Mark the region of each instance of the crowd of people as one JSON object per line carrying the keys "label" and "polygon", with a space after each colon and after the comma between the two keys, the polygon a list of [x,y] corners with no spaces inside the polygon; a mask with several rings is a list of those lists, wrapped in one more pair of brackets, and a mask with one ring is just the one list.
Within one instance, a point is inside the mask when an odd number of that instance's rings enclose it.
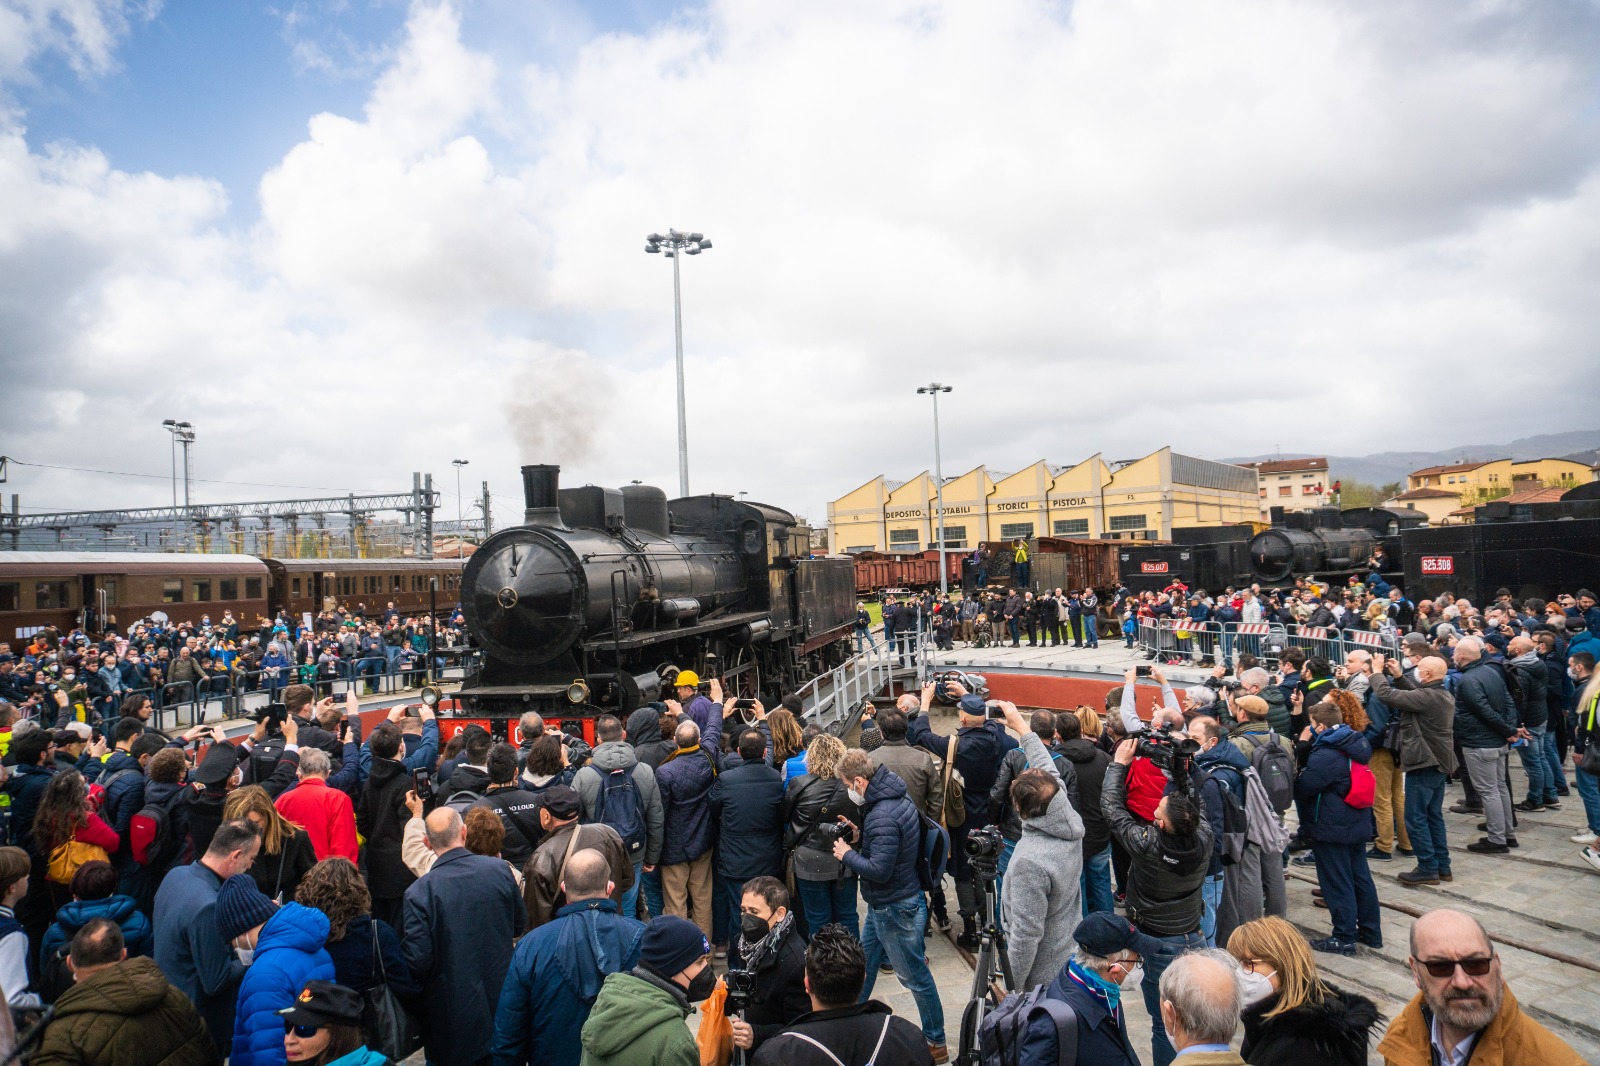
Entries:
{"label": "crowd of people", "polygon": [[[238,744],[212,726],[166,736],[136,694],[80,717],[31,701],[1,703],[0,989],[15,1012],[51,1011],[29,1055],[56,1062],[375,1066],[420,1052],[441,1066],[611,1064],[947,1062],[951,1040],[925,940],[948,930],[968,950],[1003,929],[1017,986],[985,1033],[1023,1064],[1055,1063],[1068,1040],[1080,1064],[1365,1063],[1382,1019],[1373,1002],[1323,976],[1315,959],[1384,945],[1374,864],[1410,856],[1417,865],[1384,883],[1411,890],[1452,879],[1441,804],[1452,778],[1465,790],[1459,810],[1484,812],[1479,855],[1509,854],[1519,812],[1557,806],[1570,791],[1568,756],[1588,819],[1584,857],[1599,870],[1597,608],[1583,591],[1557,614],[1538,603],[1450,604],[1453,622],[1418,611],[1402,639],[1403,659],[1354,651],[1338,665],[1288,649],[1273,672],[1247,655],[1178,694],[1158,665],[1145,669],[1161,700],[1148,727],[1137,712],[1143,670],[1133,668],[1100,708],[1025,713],[943,679],[863,713],[858,747],[807,723],[796,698],[770,710],[681,671],[669,699],[594,721],[593,745],[528,713],[509,744],[470,724],[444,741],[432,709],[398,707],[365,730],[353,684],[341,704],[293,676]],[[1577,1054],[1516,1007],[1494,941],[1470,915],[1434,909],[1411,927],[1408,962],[1419,993],[1388,1025],[1376,1051],[1392,1064],[1463,1063],[1479,1048],[1518,1049],[1506,1062],[1578,1063]],[[64,669],[151,629],[84,645],[51,634],[0,656],[11,670]],[[1286,862],[1314,867],[1330,933],[1310,941],[1287,922]],[[897,1017],[871,994],[888,971],[912,994],[918,1022]],[[1125,992],[1137,988],[1152,1028],[1148,1059],[1131,1045]],[[1507,763],[1513,749],[1528,768],[1529,796],[1513,803]],[[939,836],[946,838],[956,913],[932,868]],[[338,615],[292,640],[315,646],[349,629]],[[955,730],[939,732],[933,708],[953,701]]]}
{"label": "crowd of people", "polygon": [[399,675],[408,682],[420,678],[434,643],[442,649],[460,643],[465,622],[458,610],[437,622],[427,616],[402,616],[391,600],[384,609],[369,611],[364,603],[326,610],[310,618],[293,619],[285,612],[246,625],[226,610],[216,621],[204,613],[196,623],[173,621],[159,614],[118,629],[113,618],[104,632],[91,634],[80,628],[62,634],[46,628],[16,645],[0,641],[0,698],[23,709],[24,717],[43,717],[62,725],[71,720],[94,725],[116,716],[129,699],[143,699],[158,710],[170,705],[202,702],[260,690],[276,694],[292,683],[320,684],[355,679],[372,692],[384,675]]}

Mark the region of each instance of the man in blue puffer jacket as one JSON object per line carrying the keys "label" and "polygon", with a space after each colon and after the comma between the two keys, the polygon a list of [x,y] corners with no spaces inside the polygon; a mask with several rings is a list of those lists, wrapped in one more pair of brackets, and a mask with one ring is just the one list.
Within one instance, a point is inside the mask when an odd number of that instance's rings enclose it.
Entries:
{"label": "man in blue puffer jacket", "polygon": [[928,913],[917,871],[922,827],[919,811],[907,797],[904,780],[886,767],[874,766],[867,752],[852,748],[841,759],[837,773],[863,816],[857,835],[858,851],[841,839],[834,841],[834,856],[860,878],[862,896],[869,907],[862,933],[867,972],[859,1002],[867,1002],[885,955],[903,985],[912,991],[921,1019],[923,1033],[935,1062],[946,1061],[944,1021],[939,993],[926,961],[922,935]]}
{"label": "man in blue puffer jacket", "polygon": [[46,1002],[52,1002],[74,984],[72,976],[64,964],[70,942],[81,928],[94,919],[103,918],[116,922],[121,930],[128,958],[149,956],[153,948],[152,928],[147,916],[139,910],[134,899],[126,895],[115,894],[118,882],[114,868],[106,861],[92,860],[79,867],[70,884],[73,900],[58,911],[41,944],[36,986]]}
{"label": "man in blue puffer jacket", "polygon": [[247,967],[239,988],[230,1059],[231,1066],[286,1066],[283,1020],[278,1013],[293,1006],[300,991],[309,980],[335,981],[334,963],[324,947],[329,930],[328,918],[320,911],[292,902],[276,908],[247,873],[229,878],[219,892],[215,911],[221,937],[231,942]]}
{"label": "man in blue puffer jacket", "polygon": [[716,755],[702,746],[700,729],[694,721],[680,720],[674,735],[675,749],[657,768],[657,782],[663,809],[663,840],[660,859],[666,913],[693,919],[709,939],[713,933],[713,846],[716,840],[716,825],[712,818],[710,796],[716,777]]}
{"label": "man in blue puffer jacket", "polygon": [[1334,935],[1310,944],[1316,950],[1355,956],[1357,941],[1375,949],[1382,946],[1379,903],[1366,858],[1366,846],[1377,830],[1369,798],[1365,806],[1355,807],[1346,802],[1352,788],[1353,764],[1367,765],[1372,748],[1366,738],[1343,723],[1343,713],[1329,700],[1312,707],[1309,730],[1315,734],[1307,762],[1295,780],[1296,798],[1313,817],[1310,830],[1319,882],[1332,919]]}

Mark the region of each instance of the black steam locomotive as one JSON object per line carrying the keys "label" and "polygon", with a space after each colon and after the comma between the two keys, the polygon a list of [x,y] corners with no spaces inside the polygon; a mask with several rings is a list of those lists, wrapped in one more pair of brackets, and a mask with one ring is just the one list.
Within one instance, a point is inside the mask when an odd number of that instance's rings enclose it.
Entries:
{"label": "black steam locomotive", "polygon": [[669,691],[680,668],[722,678],[731,695],[760,697],[767,702],[843,661],[855,612],[853,565],[847,559],[809,559],[809,529],[786,510],[713,495],[668,500],[662,490],[648,486],[559,488],[559,466],[523,466],[526,509],[523,524],[495,533],[474,553],[464,569],[461,596],[467,626],[485,658],[456,695],[457,715],[487,720],[493,732],[505,729],[504,721],[531,710],[560,719],[585,719],[607,712],[623,715]]}
{"label": "black steam locomotive", "polygon": [[1180,575],[1190,586],[1218,590],[1226,586],[1259,583],[1267,587],[1291,584],[1296,576],[1313,575],[1336,580],[1371,572],[1370,559],[1380,559],[1378,570],[1393,582],[1402,575],[1402,532],[1426,525],[1426,515],[1409,508],[1323,508],[1289,514],[1274,508],[1272,527],[1257,533],[1244,525],[1174,530],[1174,543],[1147,545],[1130,544],[1119,551],[1119,571],[1123,581],[1133,592],[1162,588]]}

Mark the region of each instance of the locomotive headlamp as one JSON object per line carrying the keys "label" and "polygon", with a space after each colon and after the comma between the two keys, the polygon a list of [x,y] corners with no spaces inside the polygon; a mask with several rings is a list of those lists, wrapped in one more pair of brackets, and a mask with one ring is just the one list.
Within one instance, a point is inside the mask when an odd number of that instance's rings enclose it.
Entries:
{"label": "locomotive headlamp", "polygon": [[424,686],[420,692],[420,698],[422,703],[431,709],[437,707],[443,694],[439,688],[432,686]]}
{"label": "locomotive headlamp", "polygon": [[577,705],[587,702],[590,696],[590,689],[584,680],[580,678],[573,681],[566,689],[566,697],[570,703]]}

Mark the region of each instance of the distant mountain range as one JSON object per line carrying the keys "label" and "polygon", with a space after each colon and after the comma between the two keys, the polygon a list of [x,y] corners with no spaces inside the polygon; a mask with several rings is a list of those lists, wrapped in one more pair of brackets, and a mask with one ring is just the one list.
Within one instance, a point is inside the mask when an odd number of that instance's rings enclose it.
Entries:
{"label": "distant mountain range", "polygon": [[[1567,458],[1590,465],[1600,463],[1600,429],[1540,435],[1522,438],[1503,444],[1471,444],[1433,452],[1385,452],[1356,457],[1327,455],[1332,480],[1353,480],[1379,485],[1395,482],[1403,483],[1410,472],[1430,466],[1505,458],[1520,460],[1544,458]],[[1312,453],[1295,452],[1228,458],[1223,462],[1238,463],[1312,457]]]}

